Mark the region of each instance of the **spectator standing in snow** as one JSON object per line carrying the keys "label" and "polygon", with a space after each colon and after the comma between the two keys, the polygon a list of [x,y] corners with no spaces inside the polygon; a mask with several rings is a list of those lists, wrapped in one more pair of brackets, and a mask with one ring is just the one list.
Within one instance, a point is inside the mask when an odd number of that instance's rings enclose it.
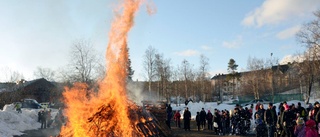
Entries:
{"label": "spectator standing in snow", "polygon": [[268,137],[273,137],[274,135],[275,124],[277,120],[277,116],[275,110],[273,108],[273,103],[269,103],[268,108],[265,112],[264,117],[264,121],[266,124],[268,132]]}
{"label": "spectator standing in snow", "polygon": [[208,128],[209,130],[213,130],[213,126],[212,128],[213,124],[213,116],[211,112],[210,111],[209,109],[207,114],[206,117],[208,124]]}
{"label": "spectator standing in snow", "polygon": [[305,108],[301,106],[301,104],[302,103],[298,102],[297,107],[296,111],[297,109],[297,114],[298,112],[300,116],[303,117],[304,121],[308,120],[307,119],[307,112]]}
{"label": "spectator standing in snow", "polygon": [[43,110],[42,109],[40,116],[41,125],[41,129],[46,128],[47,123],[46,122],[46,118],[47,116],[45,111]]}
{"label": "spectator standing in snow", "polygon": [[286,136],[290,136],[290,137],[294,136],[294,125],[295,117],[296,117],[292,111],[291,110],[289,106],[285,103],[283,103],[284,111],[281,117],[281,122],[284,128],[284,133]]}
{"label": "spectator standing in snow", "polygon": [[200,112],[197,112],[196,118],[197,130],[200,131],[201,118],[200,117]]}
{"label": "spectator standing in snow", "polygon": [[265,126],[263,121],[260,115],[256,113],[255,116],[256,131],[256,137],[263,137],[265,133]]}
{"label": "spectator standing in snow", "polygon": [[316,122],[313,120],[311,119],[307,121],[305,125],[306,127],[305,126],[306,136],[304,137],[318,137],[318,133],[316,127]]}
{"label": "spectator standing in snow", "polygon": [[217,124],[214,124],[215,135],[216,133],[218,135],[220,132],[222,127],[221,126],[221,117],[219,113],[219,110],[217,109],[215,109],[213,121]]}
{"label": "spectator standing in snow", "polygon": [[187,107],[184,112],[183,116],[184,122],[184,127],[185,131],[189,130],[190,132],[190,127],[191,113],[188,109],[188,107]]}
{"label": "spectator standing in snow", "polygon": [[180,127],[178,128],[182,127],[180,125],[180,119],[181,115],[178,110],[177,110],[174,116],[175,124],[176,122],[176,127]]}
{"label": "spectator standing in snow", "polygon": [[14,107],[18,113],[22,113],[21,107],[21,103],[17,103],[19,102],[15,103],[15,106]]}
{"label": "spectator standing in snow", "polygon": [[42,111],[41,109],[38,113],[38,122],[42,123],[41,122],[41,115]]}
{"label": "spectator standing in snow", "polygon": [[296,120],[296,125],[294,131],[294,133],[295,137],[305,137],[305,132],[306,134],[305,129],[305,127],[303,118],[301,117]]}
{"label": "spectator standing in snow", "polygon": [[203,107],[202,110],[200,112],[200,120],[201,128],[204,129],[205,128],[206,118],[206,113]]}
{"label": "spectator standing in snow", "polygon": [[166,122],[169,128],[171,129],[171,124],[170,126],[172,115],[173,115],[172,112],[172,108],[170,104],[169,104],[166,111],[167,113],[167,121]]}

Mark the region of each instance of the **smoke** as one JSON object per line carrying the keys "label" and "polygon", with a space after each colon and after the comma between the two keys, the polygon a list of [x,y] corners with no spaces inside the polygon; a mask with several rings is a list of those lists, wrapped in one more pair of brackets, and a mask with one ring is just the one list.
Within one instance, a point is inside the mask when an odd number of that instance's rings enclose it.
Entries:
{"label": "smoke", "polygon": [[156,13],[157,11],[155,4],[151,1],[147,1],[146,3],[147,13],[150,15],[152,15]]}
{"label": "smoke", "polygon": [[138,105],[142,106],[142,102],[144,98],[144,95],[142,94],[143,88],[143,84],[140,82],[135,82],[131,81],[127,83],[127,92],[128,98],[134,102]]}
{"label": "smoke", "polygon": [[127,83],[127,94],[129,99],[137,104],[137,105],[142,106],[142,101],[150,101],[154,103],[156,103],[159,99],[161,100],[165,100],[165,97],[160,96],[159,98],[157,94],[156,93],[158,92],[151,91],[153,92],[143,91],[144,84],[141,82],[134,82],[132,81]]}

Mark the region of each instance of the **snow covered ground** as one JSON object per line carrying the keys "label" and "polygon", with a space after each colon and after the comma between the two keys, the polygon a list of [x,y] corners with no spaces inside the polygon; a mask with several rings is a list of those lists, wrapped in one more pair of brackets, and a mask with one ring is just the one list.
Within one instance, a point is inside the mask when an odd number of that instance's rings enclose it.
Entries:
{"label": "snow covered ground", "polygon": [[[8,104],[3,107],[3,110],[0,110],[0,136],[3,137],[11,137],[14,135],[20,135],[24,134],[22,132],[26,130],[38,129],[41,127],[41,123],[37,122],[38,120],[38,112],[43,109],[27,109],[23,108],[21,113],[17,113],[19,112],[15,111],[14,106],[13,104]],[[52,110],[51,114],[53,118],[57,114],[58,110],[56,109],[50,109]]]}
{"label": "snow covered ground", "polygon": [[[41,125],[38,121],[37,123],[38,117],[38,112],[42,109],[22,109],[22,113],[17,113],[14,108],[14,104],[9,104],[4,106],[3,110],[0,110],[0,136],[3,137],[11,137],[14,135],[20,135],[24,134],[22,132],[26,130],[39,129]],[[206,111],[210,110],[212,113],[215,108],[221,110],[229,110],[234,109],[235,105],[223,104],[217,105],[217,103],[215,102],[210,102],[202,103],[204,102],[194,103],[190,102],[187,106],[189,109],[191,113],[192,117],[194,120],[196,116],[196,112],[200,111],[203,107]],[[171,104],[172,107],[174,111],[179,110],[182,115],[186,107],[183,103],[179,106],[175,104]],[[293,102],[296,106],[299,101],[305,108],[305,103],[302,101],[293,100],[291,101],[287,101],[287,102],[290,106]],[[56,109],[52,109],[52,117],[53,117],[57,114],[58,110]],[[254,122],[252,120],[250,125],[254,126]],[[264,104],[264,108],[268,108],[267,107],[268,104]],[[278,107],[280,103],[276,103],[275,106]],[[310,100],[311,103],[315,102],[315,100]],[[255,110],[253,110],[253,113],[255,113]],[[256,105],[255,103],[254,106]]]}

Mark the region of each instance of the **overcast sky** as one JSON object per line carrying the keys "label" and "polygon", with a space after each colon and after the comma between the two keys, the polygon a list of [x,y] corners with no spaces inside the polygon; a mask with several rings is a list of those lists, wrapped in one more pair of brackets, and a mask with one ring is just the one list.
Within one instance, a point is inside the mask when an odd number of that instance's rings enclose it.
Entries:
{"label": "overcast sky", "polygon": [[[199,68],[200,53],[209,58],[210,71],[212,75],[219,73],[226,73],[229,60],[233,58],[239,66],[237,71],[245,71],[247,66],[247,60],[249,56],[264,59],[269,59],[271,54],[280,61],[297,53],[305,50],[296,40],[295,33],[300,30],[301,25],[314,19],[312,12],[320,9],[320,0],[209,0],[156,0],[147,2],[155,12],[151,15],[147,13],[146,4],[142,5],[136,16],[134,25],[129,35],[128,45],[130,49],[130,54],[133,69],[135,70],[134,79],[144,80],[143,73],[143,55],[148,46],[152,46],[165,56],[163,57],[171,60],[171,65],[175,67],[185,59],[194,65],[194,69]],[[86,39],[91,41],[98,53],[104,56],[108,41],[108,34],[113,15],[113,10],[118,1],[114,0],[96,0],[92,1],[84,0],[28,0],[24,1],[14,0],[0,0],[0,71],[0,81],[5,81],[7,77],[4,70],[18,71],[24,75],[25,79],[30,80],[34,78],[33,73],[37,67],[50,68],[54,70],[65,66],[68,62],[70,56],[68,54],[73,42],[80,39]]]}

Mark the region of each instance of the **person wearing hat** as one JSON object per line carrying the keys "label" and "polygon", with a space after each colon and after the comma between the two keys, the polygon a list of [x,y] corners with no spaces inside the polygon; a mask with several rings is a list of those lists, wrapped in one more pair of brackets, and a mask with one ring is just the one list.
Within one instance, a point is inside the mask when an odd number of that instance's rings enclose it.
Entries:
{"label": "person wearing hat", "polygon": [[305,135],[306,133],[305,137],[315,137],[319,136],[316,128],[316,122],[314,120],[310,119],[305,123],[305,131],[306,131]]}
{"label": "person wearing hat", "polygon": [[291,136],[290,137],[295,136],[293,135],[294,133],[294,124],[295,116],[293,112],[294,111],[291,111],[289,106],[285,103],[283,104],[284,110],[284,111],[281,117],[281,119],[280,119],[284,129],[282,130],[284,130],[284,134],[287,136]]}
{"label": "person wearing hat", "polygon": [[207,115],[203,107],[202,110],[200,112],[200,123],[202,130],[204,130],[206,123],[206,115]]}
{"label": "person wearing hat", "polygon": [[295,137],[305,137],[305,132],[306,134],[305,129],[304,121],[303,117],[299,117],[298,119],[297,117],[296,123],[295,130],[294,128],[294,133]]}
{"label": "person wearing hat", "polygon": [[187,130],[190,131],[190,127],[191,113],[188,108],[189,107],[187,107],[184,112],[183,116],[184,124],[184,128],[186,132]]}
{"label": "person wearing hat", "polygon": [[208,128],[209,130],[213,130],[213,126],[212,128],[213,124],[213,115],[209,109],[208,112],[206,116],[206,117],[208,124]]}

